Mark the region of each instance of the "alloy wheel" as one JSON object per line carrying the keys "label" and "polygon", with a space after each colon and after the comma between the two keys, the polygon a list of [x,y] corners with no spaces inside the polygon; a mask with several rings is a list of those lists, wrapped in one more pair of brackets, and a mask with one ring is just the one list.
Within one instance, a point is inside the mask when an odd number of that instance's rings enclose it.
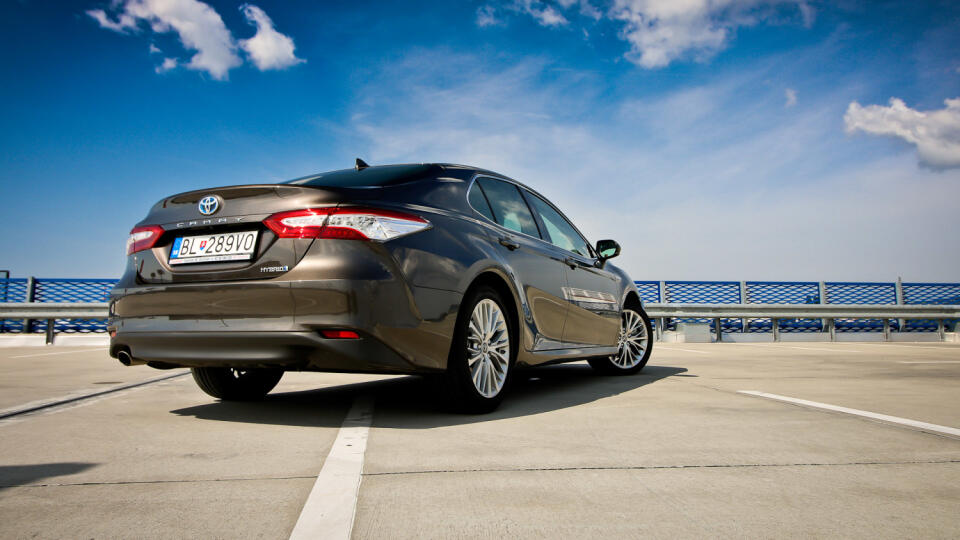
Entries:
{"label": "alloy wheel", "polygon": [[506,381],[510,358],[510,337],[506,319],[498,304],[491,299],[485,298],[476,304],[471,315],[467,331],[467,361],[472,381],[477,391],[486,398],[492,398],[502,390]]}
{"label": "alloy wheel", "polygon": [[640,363],[648,346],[648,336],[646,326],[640,314],[630,309],[624,309],[622,316],[622,321],[618,339],[619,351],[616,355],[609,357],[612,363],[622,369],[631,369]]}

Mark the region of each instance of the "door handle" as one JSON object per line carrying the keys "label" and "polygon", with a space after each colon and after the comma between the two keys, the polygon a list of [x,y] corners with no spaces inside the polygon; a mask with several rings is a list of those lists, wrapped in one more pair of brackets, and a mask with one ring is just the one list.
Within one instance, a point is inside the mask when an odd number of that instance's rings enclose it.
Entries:
{"label": "door handle", "polygon": [[499,238],[499,243],[503,246],[507,248],[512,251],[518,249],[520,246],[520,244],[511,238],[506,236]]}
{"label": "door handle", "polygon": [[575,259],[572,257],[566,257],[563,262],[568,265],[571,269],[576,269],[578,265],[579,267],[579,262]]}

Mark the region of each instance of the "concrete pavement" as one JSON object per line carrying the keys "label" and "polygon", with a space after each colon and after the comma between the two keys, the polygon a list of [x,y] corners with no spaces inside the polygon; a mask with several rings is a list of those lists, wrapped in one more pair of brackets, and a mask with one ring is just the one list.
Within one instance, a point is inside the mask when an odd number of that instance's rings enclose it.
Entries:
{"label": "concrete pavement", "polygon": [[[647,369],[636,377],[598,377],[583,363],[541,368],[519,376],[500,410],[485,416],[463,416],[436,410],[428,388],[419,378],[290,373],[263,403],[217,403],[198,390],[189,375],[0,421],[0,537],[285,538],[290,534],[348,410],[358,396],[372,396],[375,404],[352,533],[356,538],[631,537],[958,537],[960,526],[960,439],[741,394],[739,390],[754,390],[960,428],[960,346],[932,344],[805,343],[801,344],[659,344]],[[0,408],[55,394],[111,386],[97,383],[165,374],[145,367],[124,368],[101,352],[12,359],[26,353],[0,350],[0,384],[13,389]]]}

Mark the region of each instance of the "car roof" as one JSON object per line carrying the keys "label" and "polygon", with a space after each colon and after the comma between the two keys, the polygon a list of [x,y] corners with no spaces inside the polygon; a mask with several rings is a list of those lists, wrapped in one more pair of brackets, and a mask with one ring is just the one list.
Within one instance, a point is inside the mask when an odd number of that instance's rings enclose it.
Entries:
{"label": "car roof", "polygon": [[405,183],[435,176],[443,169],[438,164],[396,164],[337,170],[307,176],[283,182],[283,184],[312,186],[361,188],[366,187],[381,187]]}
{"label": "car roof", "polygon": [[543,195],[530,187],[505,175],[486,169],[474,166],[451,163],[415,163],[413,164],[388,164],[330,171],[306,176],[283,182],[281,184],[300,185],[318,187],[373,188],[392,186],[441,176],[444,170],[456,170],[468,172],[470,177],[478,174],[507,180],[545,199]]}

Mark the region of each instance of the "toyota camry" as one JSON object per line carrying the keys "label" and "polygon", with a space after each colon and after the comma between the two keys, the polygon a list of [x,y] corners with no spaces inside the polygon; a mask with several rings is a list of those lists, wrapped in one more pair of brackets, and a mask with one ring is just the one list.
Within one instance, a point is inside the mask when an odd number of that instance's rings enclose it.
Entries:
{"label": "toyota camry", "polygon": [[189,367],[200,389],[221,400],[259,400],[275,387],[286,370],[432,375],[442,396],[462,411],[487,412],[499,405],[517,368],[586,359],[599,373],[628,375],[642,370],[652,350],[651,325],[632,279],[608,261],[621,252],[613,239],[591,244],[558,208],[531,188],[491,171],[459,165],[431,164],[368,166],[360,159],[354,168],[313,175],[277,184],[239,185],[180,193],[160,200],[129,233],[126,270],[110,296],[110,354],[126,365],[144,364],[158,369]]}

